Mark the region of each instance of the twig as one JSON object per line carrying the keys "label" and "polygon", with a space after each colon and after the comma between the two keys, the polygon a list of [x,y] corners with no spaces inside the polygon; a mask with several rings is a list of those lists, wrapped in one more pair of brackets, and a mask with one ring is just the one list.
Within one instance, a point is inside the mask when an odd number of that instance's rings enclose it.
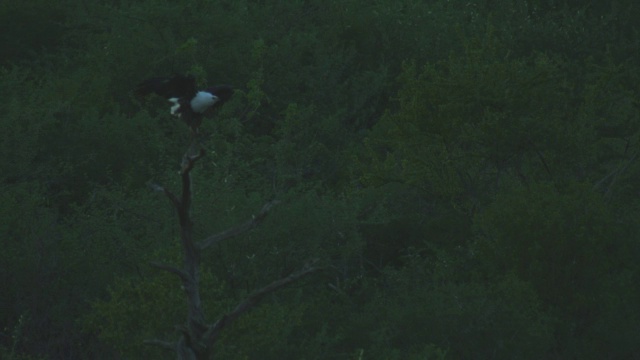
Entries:
{"label": "twig", "polygon": [[176,275],[184,282],[189,280],[189,276],[188,275],[185,271],[181,270],[174,266],[166,264],[155,262],[151,262],[150,265],[156,268],[167,271]]}
{"label": "twig", "polygon": [[284,278],[277,280],[255,292],[235,307],[233,311],[219,319],[216,323],[211,326],[203,336],[207,341],[209,343],[214,343],[221,330],[238,318],[241,315],[259,303],[264,297],[266,295],[277,290],[314,272],[321,270],[323,268],[314,267],[309,264],[302,270],[296,273],[294,273]]}
{"label": "twig", "polygon": [[262,222],[266,217],[271,208],[279,203],[277,199],[264,205],[260,212],[249,220],[238,226],[226,230],[214,235],[210,236],[198,243],[197,247],[201,250],[203,250],[219,242],[237,236],[254,228]]}
{"label": "twig", "polygon": [[194,165],[196,164],[194,163],[205,155],[205,151],[204,149],[200,149],[198,153],[195,155],[188,155],[188,151],[183,157],[181,167],[182,165],[181,172],[180,172],[183,176],[187,174],[192,170]]}
{"label": "twig", "polygon": [[175,208],[178,209],[180,208],[180,201],[175,194],[174,194],[169,190],[162,186],[158,184],[150,183],[149,186],[155,191],[164,193],[170,201]]}
{"label": "twig", "polygon": [[597,183],[593,185],[593,190],[596,190],[602,186],[611,178],[611,180],[604,193],[607,195],[610,193],[611,189],[619,176],[621,174],[626,171],[629,166],[635,161],[640,153],[638,150],[626,163],[623,163],[601,179]]}
{"label": "twig", "polygon": [[144,344],[157,346],[170,351],[175,352],[176,350],[176,344],[174,343],[169,342],[156,339],[152,339],[150,340],[144,340]]}

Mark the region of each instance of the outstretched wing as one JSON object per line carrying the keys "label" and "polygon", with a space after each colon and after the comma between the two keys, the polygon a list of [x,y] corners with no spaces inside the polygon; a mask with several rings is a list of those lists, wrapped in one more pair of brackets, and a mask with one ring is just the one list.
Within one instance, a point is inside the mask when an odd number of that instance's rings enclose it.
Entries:
{"label": "outstretched wing", "polygon": [[139,84],[135,90],[135,94],[142,97],[154,93],[167,99],[176,98],[176,99],[193,97],[196,93],[196,84],[194,76],[177,75],[171,78],[161,77],[151,78]]}

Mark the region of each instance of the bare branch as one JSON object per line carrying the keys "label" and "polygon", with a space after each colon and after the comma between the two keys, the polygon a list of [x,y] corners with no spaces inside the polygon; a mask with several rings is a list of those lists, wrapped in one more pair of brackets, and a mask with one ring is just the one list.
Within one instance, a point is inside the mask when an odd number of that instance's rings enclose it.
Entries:
{"label": "bare branch", "polygon": [[159,192],[163,192],[165,191],[164,187],[158,184],[153,183],[149,183],[148,186],[153,190]]}
{"label": "bare branch", "polygon": [[164,193],[171,202],[173,206],[177,209],[181,208],[180,207],[180,200],[169,190],[162,186],[158,184],[151,183],[148,185],[152,188],[151,189],[155,191]]}
{"label": "bare branch", "polygon": [[162,347],[176,352],[178,359],[206,359],[210,358],[212,348],[221,330],[257,304],[268,294],[277,290],[307,275],[320,269],[309,264],[302,270],[274,282],[256,291],[239,304],[228,314],[222,317],[211,326],[206,323],[200,295],[199,282],[199,275],[200,251],[218,242],[244,233],[258,226],[266,217],[268,213],[279,201],[272,201],[265,204],[258,214],[240,225],[209,237],[197,244],[193,242],[193,224],[191,220],[190,211],[192,196],[192,185],[190,172],[194,169],[195,163],[206,154],[199,146],[196,138],[183,156],[181,165],[180,174],[182,185],[180,197],[158,184],[150,184],[151,189],[164,193],[174,206],[180,225],[180,239],[184,256],[182,269],[173,265],[156,262],[152,262],[150,266],[175,274],[181,279],[187,300],[188,308],[186,323],[178,327],[180,338],[175,344],[159,340],[148,340],[144,343]]}
{"label": "bare branch", "polygon": [[220,331],[235,320],[241,315],[256,305],[268,294],[275,291],[312,273],[323,269],[323,268],[311,266],[315,261],[306,266],[303,270],[292,274],[284,278],[277,280],[253,293],[236,307],[231,313],[225,315],[209,328],[203,337],[207,340],[208,343],[214,343]]}
{"label": "bare branch", "polygon": [[205,155],[204,149],[200,149],[196,155],[189,155],[189,149],[184,155],[182,161],[180,174],[182,179],[182,193],[179,212],[180,221],[182,225],[184,221],[188,221],[188,214],[192,198],[191,189],[192,185],[190,175],[190,173],[197,161]]}
{"label": "bare branch", "polygon": [[176,344],[171,342],[164,341],[156,339],[152,339],[150,340],[144,340],[144,344],[157,346],[170,351],[175,352],[176,350]]}
{"label": "bare branch", "polygon": [[151,262],[150,265],[156,268],[167,271],[176,275],[181,278],[182,282],[186,282],[190,279],[189,278],[188,274],[184,271],[174,266],[167,264],[155,262]]}
{"label": "bare branch", "polygon": [[258,226],[266,217],[271,208],[279,203],[279,200],[274,200],[264,205],[260,212],[247,221],[240,225],[226,230],[214,235],[210,236],[198,243],[198,248],[203,250],[219,242],[242,234]]}
{"label": "bare branch", "polygon": [[187,151],[183,157],[181,166],[181,170],[180,174],[184,176],[184,175],[189,173],[193,168],[193,166],[196,164],[194,163],[205,155],[205,151],[204,149],[200,149],[198,153],[195,155],[189,155]]}
{"label": "bare branch", "polygon": [[609,194],[613,186],[616,182],[619,176],[626,171],[629,166],[637,159],[640,151],[634,154],[626,163],[623,163],[596,183],[593,187],[594,190],[596,190],[603,186],[605,182],[611,180],[605,191],[605,195]]}

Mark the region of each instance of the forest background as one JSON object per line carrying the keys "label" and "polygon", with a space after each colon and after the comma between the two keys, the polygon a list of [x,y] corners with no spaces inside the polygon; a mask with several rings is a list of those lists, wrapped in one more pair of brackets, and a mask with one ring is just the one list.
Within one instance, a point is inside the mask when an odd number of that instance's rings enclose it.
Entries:
{"label": "forest background", "polygon": [[640,104],[640,5],[635,1],[522,0],[428,1],[405,0],[281,1],[238,0],[32,1],[0,1],[0,238],[0,357],[6,359],[161,359],[175,356],[142,343],[147,338],[176,338],[174,327],[185,319],[185,302],[177,279],[148,265],[150,261],[180,262],[179,231],[171,205],[147,185],[152,182],[176,188],[180,159],[189,142],[188,128],[168,115],[166,102],[156,98],[142,104],[130,94],[137,83],[149,77],[190,72],[204,84],[231,84],[237,89],[233,99],[203,125],[205,156],[195,167],[193,213],[196,235],[202,238],[244,221],[272,198],[281,201],[257,229],[203,254],[202,287],[205,308],[212,318],[225,312],[255,290],[317,259],[326,269],[270,296],[226,331],[214,350],[222,359],[630,359],[640,357]]}

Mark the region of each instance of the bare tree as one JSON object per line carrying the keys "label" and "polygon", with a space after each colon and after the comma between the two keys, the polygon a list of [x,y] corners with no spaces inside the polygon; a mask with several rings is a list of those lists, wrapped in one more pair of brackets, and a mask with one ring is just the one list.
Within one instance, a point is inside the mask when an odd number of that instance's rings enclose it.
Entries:
{"label": "bare tree", "polygon": [[254,228],[263,221],[272,207],[276,205],[278,201],[272,201],[265,204],[257,215],[237,226],[208,237],[196,243],[193,238],[193,225],[190,213],[192,198],[190,173],[197,161],[205,155],[204,149],[200,149],[195,155],[191,155],[189,149],[183,157],[180,174],[182,182],[182,192],[179,197],[161,185],[151,185],[154,190],[162,192],[170,201],[176,211],[180,227],[180,238],[184,257],[181,269],[173,265],[160,263],[151,263],[154,267],[172,273],[180,278],[188,301],[188,315],[186,323],[178,326],[180,337],[177,342],[172,342],[155,339],[144,341],[148,344],[156,345],[175,352],[178,360],[207,360],[212,358],[213,347],[218,338],[221,331],[244,313],[260,302],[264,296],[281,288],[321,268],[314,266],[315,262],[308,263],[303,269],[288,276],[277,280],[254,292],[241,302],[230,312],[221,316],[212,323],[207,323],[203,310],[199,286],[199,276],[200,252],[221,241],[237,236]]}

